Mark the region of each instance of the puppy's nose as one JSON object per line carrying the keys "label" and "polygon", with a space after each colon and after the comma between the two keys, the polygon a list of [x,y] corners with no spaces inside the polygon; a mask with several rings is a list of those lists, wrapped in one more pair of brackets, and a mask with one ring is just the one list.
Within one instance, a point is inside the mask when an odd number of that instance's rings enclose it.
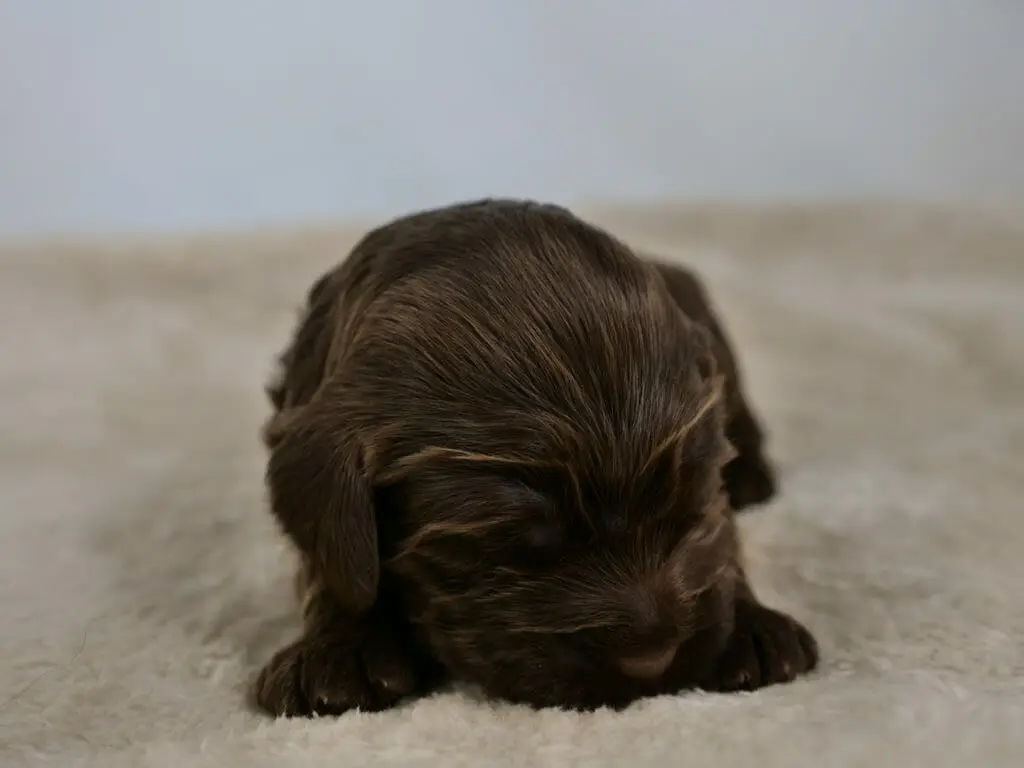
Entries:
{"label": "puppy's nose", "polygon": [[674,661],[679,645],[677,641],[653,650],[634,655],[619,657],[618,664],[621,670],[630,677],[648,679],[656,677],[663,673]]}

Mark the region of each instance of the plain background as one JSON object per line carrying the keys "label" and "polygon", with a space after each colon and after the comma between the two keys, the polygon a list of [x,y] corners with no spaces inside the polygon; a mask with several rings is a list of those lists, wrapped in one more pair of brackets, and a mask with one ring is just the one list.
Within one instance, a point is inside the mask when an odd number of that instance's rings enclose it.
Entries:
{"label": "plain background", "polygon": [[328,0],[0,0],[0,235],[225,228],[338,216],[386,216],[411,208],[482,195],[526,195],[565,202],[694,198],[813,198],[1024,199],[1024,1],[1008,0],[441,0],[355,2]]}

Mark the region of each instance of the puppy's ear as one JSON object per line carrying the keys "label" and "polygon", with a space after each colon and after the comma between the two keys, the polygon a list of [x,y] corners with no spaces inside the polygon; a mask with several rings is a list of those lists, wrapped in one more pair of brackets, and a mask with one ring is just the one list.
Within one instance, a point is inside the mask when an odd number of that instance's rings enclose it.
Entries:
{"label": "puppy's ear", "polygon": [[691,353],[694,357],[696,369],[702,381],[711,386],[718,386],[718,380],[722,378],[721,362],[717,354],[717,346],[715,338],[707,327],[688,319],[692,342]]}
{"label": "puppy's ear", "polygon": [[302,408],[284,412],[266,428],[271,449],[266,476],[272,512],[286,533],[321,576],[343,608],[355,615],[363,614],[376,600],[380,572],[377,529],[370,478],[363,449],[346,423],[345,416],[324,400],[315,400]]}

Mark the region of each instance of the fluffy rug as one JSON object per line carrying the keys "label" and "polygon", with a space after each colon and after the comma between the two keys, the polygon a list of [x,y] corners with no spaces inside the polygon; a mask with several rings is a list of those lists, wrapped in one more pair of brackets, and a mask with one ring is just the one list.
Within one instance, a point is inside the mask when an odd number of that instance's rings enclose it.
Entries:
{"label": "fluffy rug", "polygon": [[702,271],[739,347],[782,474],[781,497],[742,520],[755,585],[766,600],[793,612],[815,630],[825,655],[819,672],[799,682],[746,695],[686,695],[646,701],[623,713],[537,713],[449,691],[387,713],[305,721],[272,721],[249,710],[243,693],[262,661],[295,631],[290,559],[264,508],[258,428],[267,408],[261,388],[313,276],[344,253],[364,227],[352,224],[266,234],[3,246],[0,255],[0,764],[131,766],[717,766],[1018,766],[1024,764],[1024,223],[1021,212],[888,206],[742,208],[707,206],[589,212],[636,245],[692,263]]}

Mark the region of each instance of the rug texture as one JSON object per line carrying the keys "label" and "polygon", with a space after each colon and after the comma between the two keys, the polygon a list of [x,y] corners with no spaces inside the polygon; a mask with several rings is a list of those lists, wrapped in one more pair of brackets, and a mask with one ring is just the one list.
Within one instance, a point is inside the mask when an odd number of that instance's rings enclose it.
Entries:
{"label": "rug texture", "polygon": [[265,509],[258,428],[268,409],[262,390],[313,277],[342,257],[367,224],[341,224],[298,231],[136,241],[6,245],[0,254],[0,765],[124,766],[715,766],[1024,766],[1024,220],[1019,211],[837,205],[765,208],[708,206],[583,211],[635,245],[694,265],[703,273],[738,347],[781,474],[781,493],[773,503],[741,518],[753,581],[765,600],[802,618],[822,643],[822,667],[806,680],[745,695],[693,694],[647,700],[622,713],[533,712],[448,691],[386,713],[309,721],[273,721],[249,709],[244,690],[268,655],[296,632],[291,559]]}

